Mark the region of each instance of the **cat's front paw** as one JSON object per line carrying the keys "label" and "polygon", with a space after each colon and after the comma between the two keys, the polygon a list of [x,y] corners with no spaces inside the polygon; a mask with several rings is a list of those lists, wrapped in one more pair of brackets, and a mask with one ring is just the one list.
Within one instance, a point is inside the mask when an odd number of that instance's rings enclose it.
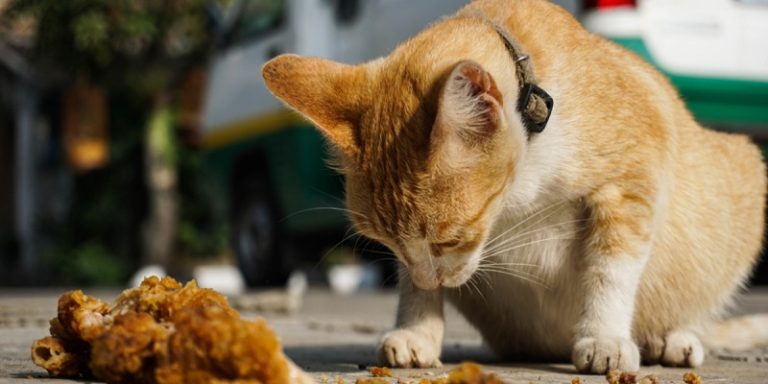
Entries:
{"label": "cat's front paw", "polygon": [[638,371],[640,364],[640,356],[638,348],[633,341],[625,338],[617,337],[586,337],[578,340],[574,346],[572,353],[572,360],[578,371],[583,373],[602,374],[614,369],[618,369],[624,371]]}
{"label": "cat's front paw", "polygon": [[405,368],[410,368],[414,367],[423,368],[430,368],[443,366],[439,359],[442,346],[435,342],[428,337],[407,329],[399,329],[387,333],[382,339],[378,352],[380,362],[392,367]]}

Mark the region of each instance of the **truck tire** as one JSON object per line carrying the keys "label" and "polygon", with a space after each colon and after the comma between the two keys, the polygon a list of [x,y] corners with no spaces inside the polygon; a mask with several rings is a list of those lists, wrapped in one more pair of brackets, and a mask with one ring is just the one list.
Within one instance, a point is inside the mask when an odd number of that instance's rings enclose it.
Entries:
{"label": "truck tire", "polygon": [[236,184],[232,208],[232,247],[236,257],[239,268],[247,284],[252,287],[265,286],[280,286],[286,283],[287,274],[281,260],[281,247],[280,234],[276,211],[277,207],[270,195],[268,178],[264,176],[251,176],[245,178]]}

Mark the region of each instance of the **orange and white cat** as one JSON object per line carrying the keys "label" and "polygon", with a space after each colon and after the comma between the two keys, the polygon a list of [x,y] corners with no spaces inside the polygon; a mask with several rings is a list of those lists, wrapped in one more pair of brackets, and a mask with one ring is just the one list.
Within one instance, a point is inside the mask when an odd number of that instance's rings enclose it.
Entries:
{"label": "orange and white cat", "polygon": [[[506,358],[570,359],[581,372],[602,373],[610,369],[637,370],[640,362],[693,367],[703,362],[704,350],[699,336],[719,317],[748,276],[762,246],[766,176],[760,152],[747,137],[714,132],[698,125],[667,80],[638,57],[582,28],[566,11],[543,0],[476,0],[450,18],[440,21],[396,48],[389,56],[358,65],[347,65],[316,58],[282,55],[263,67],[265,83],[276,96],[311,120],[333,145],[346,180],[347,203],[354,225],[365,235],[389,246],[404,266],[396,329],[383,337],[380,357],[391,366],[438,366],[444,327],[443,300],[446,296],[480,332],[491,348]],[[544,131],[530,129],[527,112],[519,106],[525,80],[535,83],[555,100]]]}

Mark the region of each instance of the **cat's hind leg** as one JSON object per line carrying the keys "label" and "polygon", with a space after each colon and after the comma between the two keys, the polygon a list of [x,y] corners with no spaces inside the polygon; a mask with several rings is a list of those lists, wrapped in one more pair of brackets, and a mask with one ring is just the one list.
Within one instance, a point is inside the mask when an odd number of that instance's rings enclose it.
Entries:
{"label": "cat's hind leg", "polygon": [[700,340],[693,332],[686,330],[673,330],[663,337],[655,336],[647,336],[641,344],[642,346],[641,351],[643,363],[648,365],[660,363],[665,366],[674,367],[695,367],[699,366],[703,363],[705,355],[705,350]]}

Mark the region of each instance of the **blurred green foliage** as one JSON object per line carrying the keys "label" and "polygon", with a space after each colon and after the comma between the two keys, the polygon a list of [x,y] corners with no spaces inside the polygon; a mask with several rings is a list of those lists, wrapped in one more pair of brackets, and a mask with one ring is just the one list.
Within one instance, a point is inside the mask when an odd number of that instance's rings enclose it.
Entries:
{"label": "blurred green foliage", "polygon": [[125,261],[114,257],[113,253],[104,246],[100,240],[83,242],[75,247],[64,246],[52,249],[44,254],[47,264],[56,266],[59,283],[67,285],[110,285],[127,279],[130,275]]}
{"label": "blurred green foliage", "polygon": [[[76,284],[112,284],[124,281],[137,265],[141,248],[141,225],[147,214],[147,191],[143,166],[145,145],[151,133],[162,135],[162,151],[172,158],[179,175],[180,216],[177,243],[178,252],[187,255],[216,255],[226,244],[226,228],[221,220],[201,169],[200,155],[195,151],[184,147],[178,137],[176,122],[179,88],[189,71],[205,66],[214,41],[212,10],[230,3],[225,0],[11,0],[4,17],[9,21],[20,18],[32,19],[35,26],[33,47],[30,53],[39,73],[45,73],[60,90],[79,77],[106,88],[108,100],[110,162],[105,168],[82,174],[73,174],[74,183],[70,207],[64,218],[44,221],[42,226],[48,240],[41,246],[44,258],[61,282]],[[164,102],[161,116],[175,128],[171,131],[152,131],[150,120],[161,98]]]}
{"label": "blurred green foliage", "polygon": [[[106,167],[86,173],[71,173],[72,183],[67,209],[63,217],[43,218],[41,232],[46,241],[40,246],[41,257],[54,277],[50,284],[60,283],[86,285],[94,284],[105,285],[123,282],[137,266],[141,248],[139,243],[142,223],[146,213],[147,195],[143,182],[143,130],[135,128],[141,125],[146,115],[146,102],[140,97],[127,93],[116,93],[109,98],[111,136],[110,141],[110,162]],[[106,269],[104,276],[91,276],[89,267],[80,272],[75,268],[90,260]]]}
{"label": "blurred green foliage", "polygon": [[179,193],[182,197],[180,208],[180,216],[178,232],[178,246],[179,252],[191,257],[205,257],[219,254],[228,245],[229,229],[223,214],[225,208],[221,205],[221,199],[217,199],[216,194],[217,189],[210,183],[211,177],[205,174],[203,162],[204,157],[201,152],[181,146],[178,154],[179,186]]}
{"label": "blurred green foliage", "polygon": [[149,93],[166,87],[185,69],[198,64],[204,60],[212,42],[211,15],[213,8],[227,6],[228,0],[11,0],[6,16],[10,18],[30,17],[36,21],[35,56],[53,67],[71,76],[86,74],[93,82],[118,84]]}

